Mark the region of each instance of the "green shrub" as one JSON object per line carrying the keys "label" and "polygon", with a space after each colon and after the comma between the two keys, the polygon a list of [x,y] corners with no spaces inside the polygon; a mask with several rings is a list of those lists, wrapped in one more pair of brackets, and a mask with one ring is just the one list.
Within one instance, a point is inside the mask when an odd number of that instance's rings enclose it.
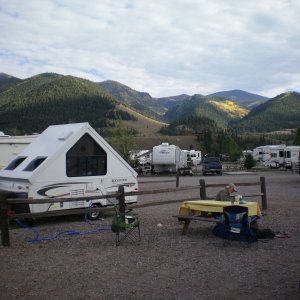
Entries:
{"label": "green shrub", "polygon": [[251,154],[247,154],[245,160],[244,165],[246,169],[250,169],[254,167],[256,165],[256,161],[254,160],[252,155]]}

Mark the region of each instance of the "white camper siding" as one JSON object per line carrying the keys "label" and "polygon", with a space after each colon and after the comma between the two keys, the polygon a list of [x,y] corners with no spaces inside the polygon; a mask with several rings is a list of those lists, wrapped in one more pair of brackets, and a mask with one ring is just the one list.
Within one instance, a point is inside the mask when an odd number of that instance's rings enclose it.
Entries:
{"label": "white camper siding", "polygon": [[274,165],[274,163],[280,166],[284,164],[284,151],[286,147],[287,146],[283,144],[281,145],[268,145],[256,147],[253,151],[253,158],[264,166],[270,166]]}
{"label": "white camper siding", "polygon": [[0,169],[6,167],[9,163],[11,161],[21,152],[32,142],[33,142],[37,135],[30,135],[26,136],[0,136]]}
{"label": "white camper siding", "polygon": [[201,163],[201,151],[193,150],[189,150],[188,153],[188,157],[192,162],[194,166],[195,166]]}
{"label": "white camper siding", "polygon": [[153,147],[152,160],[153,166],[153,170],[155,173],[170,172],[176,172],[178,168],[181,168],[186,166],[187,162],[187,156],[179,147],[174,145],[170,145],[167,143],[161,143],[163,144]]}
{"label": "white camper siding", "polygon": [[[10,192],[27,192],[28,196],[33,198],[54,197],[71,197],[94,196],[113,193],[118,190],[119,185],[126,185],[125,191],[132,191],[137,190],[137,174],[105,140],[87,123],[80,123],[76,124],[72,124],[51,126],[47,129],[31,144],[19,155],[27,158],[14,169],[0,171],[0,189]],[[50,205],[31,205],[31,212],[79,207],[86,207],[90,204],[86,201],[75,201],[68,203],[61,203]],[[69,159],[73,158],[78,161],[79,165],[83,161],[88,165],[86,173],[80,173],[80,167],[78,173],[67,173],[67,154]],[[92,168],[93,164],[88,164],[88,162],[99,163],[101,159],[102,154],[106,162],[106,172],[101,173],[102,171],[98,169]],[[37,158],[46,158],[37,168],[26,171],[27,166]],[[136,202],[136,196],[126,197],[126,202]],[[107,205],[111,204],[104,199],[97,201],[103,205]],[[100,155],[89,154],[89,151],[99,151]],[[94,147],[94,150],[90,150],[89,145]],[[87,149],[81,148],[87,145]],[[77,151],[79,156],[74,155]],[[93,175],[93,170],[97,170]],[[76,147],[82,150],[76,150]]]}
{"label": "white camper siding", "polygon": [[300,146],[287,146],[284,152],[284,158],[286,166],[294,168],[296,168],[296,167],[299,162],[300,150]]}
{"label": "white camper siding", "polygon": [[279,167],[283,166],[287,167],[291,167],[296,164],[297,164],[299,155],[300,146],[287,146],[284,144],[280,145],[270,145],[262,146],[258,147],[253,150],[253,158],[264,166],[269,167]]}
{"label": "white camper siding", "polygon": [[162,143],[162,144],[153,148],[153,152],[152,157],[154,166],[156,164],[171,165],[175,164],[176,160],[176,159],[178,156],[178,151],[176,151],[178,147],[174,145],[170,145],[167,143]]}

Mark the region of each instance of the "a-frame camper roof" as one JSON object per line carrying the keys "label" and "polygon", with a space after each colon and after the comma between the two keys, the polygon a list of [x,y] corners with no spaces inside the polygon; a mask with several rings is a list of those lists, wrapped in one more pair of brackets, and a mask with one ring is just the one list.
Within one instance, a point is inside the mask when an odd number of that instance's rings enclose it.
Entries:
{"label": "a-frame camper roof", "polygon": [[[116,168],[120,167],[125,168],[131,173],[136,176],[136,173],[129,165],[88,123],[77,123],[73,124],[55,125],[49,127],[43,132],[29,145],[28,145],[8,167],[0,171],[0,178],[14,178],[18,179],[31,180],[37,177],[50,166],[55,163],[56,160],[73,146],[83,135],[87,133],[108,153],[113,156],[113,160]],[[39,166],[32,170],[29,167],[31,163],[38,160]],[[15,165],[12,163],[17,160]]]}

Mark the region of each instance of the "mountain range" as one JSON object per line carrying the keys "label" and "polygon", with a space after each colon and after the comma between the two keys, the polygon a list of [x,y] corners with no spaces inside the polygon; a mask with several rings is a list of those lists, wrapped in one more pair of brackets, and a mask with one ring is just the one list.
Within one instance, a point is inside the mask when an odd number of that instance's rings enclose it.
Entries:
{"label": "mountain range", "polygon": [[209,97],[213,97],[223,99],[229,99],[233,101],[237,101],[240,105],[246,106],[247,108],[251,109],[269,100],[269,98],[255,94],[246,92],[241,90],[229,90],[231,91],[227,91],[219,92],[208,95]]}
{"label": "mountain range", "polygon": [[[57,124],[87,121],[95,128],[102,130],[111,124],[112,120],[121,119],[129,129],[133,127],[137,134],[150,134],[145,133],[154,123],[156,127],[165,126],[166,122],[174,122],[181,119],[188,123],[191,118],[211,119],[220,127],[234,126],[238,130],[263,132],[288,128],[295,128],[300,126],[300,94],[295,92],[285,93],[271,99],[258,95],[239,90],[226,91],[214,93],[206,96],[198,94],[194,95],[182,95],[158,98],[153,98],[149,93],[137,91],[123,84],[110,80],[96,83],[82,78],[51,73],[44,73],[23,80],[0,72],[0,130],[12,134],[17,133],[19,134],[42,131],[51,124]],[[142,119],[144,125],[138,126]]]}

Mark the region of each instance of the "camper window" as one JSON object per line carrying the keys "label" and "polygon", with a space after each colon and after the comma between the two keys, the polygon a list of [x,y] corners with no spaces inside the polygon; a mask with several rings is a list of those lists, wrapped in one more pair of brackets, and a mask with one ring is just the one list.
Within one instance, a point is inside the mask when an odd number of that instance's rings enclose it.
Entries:
{"label": "camper window", "polygon": [[105,175],[107,172],[107,155],[105,151],[95,142],[89,134],[85,134],[66,154],[66,172],[68,177],[94,176]]}
{"label": "camper window", "polygon": [[27,157],[18,157],[15,159],[10,163],[9,164],[5,169],[6,170],[13,170],[19,166]]}
{"label": "camper window", "polygon": [[32,171],[36,169],[47,157],[38,157],[36,158],[30,162],[27,166],[23,171]]}

